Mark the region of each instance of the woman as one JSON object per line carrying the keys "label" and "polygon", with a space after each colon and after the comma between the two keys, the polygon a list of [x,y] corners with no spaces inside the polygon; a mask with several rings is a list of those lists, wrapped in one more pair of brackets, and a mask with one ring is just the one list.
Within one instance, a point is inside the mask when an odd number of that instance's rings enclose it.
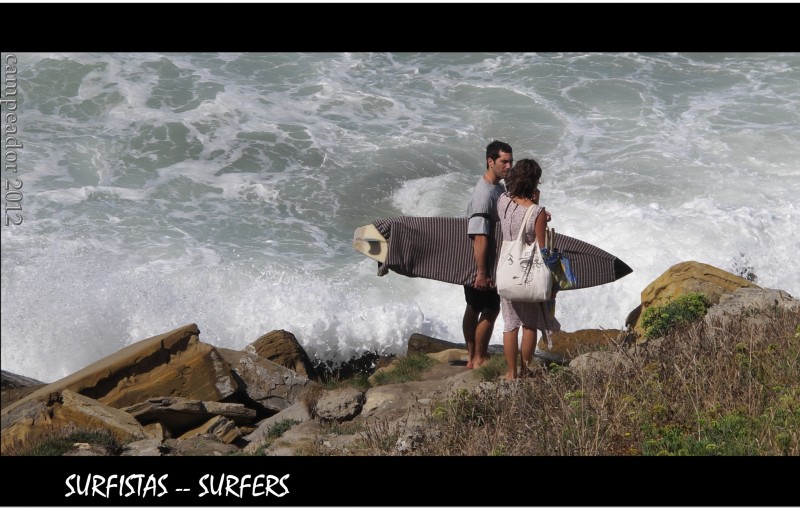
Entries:
{"label": "woman", "polygon": [[[544,246],[546,226],[549,217],[544,208],[538,205],[539,194],[538,185],[543,171],[534,159],[521,159],[509,170],[505,179],[506,192],[498,198],[497,208],[504,241],[516,239],[528,208],[537,208],[532,214],[524,235],[527,243],[532,243],[535,237],[540,247]],[[536,342],[536,329],[544,332],[560,330],[560,325],[554,316],[555,300],[536,303],[511,301],[501,297],[501,310],[505,326],[503,334],[504,354],[508,368],[505,378],[509,380],[517,378],[518,333],[522,327],[521,362],[520,374],[524,375],[533,356]]]}

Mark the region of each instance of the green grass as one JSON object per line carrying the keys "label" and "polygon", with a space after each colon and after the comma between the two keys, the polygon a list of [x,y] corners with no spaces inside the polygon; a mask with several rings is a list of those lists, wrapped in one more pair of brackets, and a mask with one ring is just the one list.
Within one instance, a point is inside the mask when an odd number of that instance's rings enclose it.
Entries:
{"label": "green grass", "polygon": [[368,374],[359,373],[349,377],[341,379],[334,377],[332,377],[323,383],[323,387],[327,390],[331,390],[348,386],[351,387],[362,390],[367,390],[371,387]]}
{"label": "green grass", "polygon": [[507,372],[507,366],[503,355],[495,354],[490,357],[489,361],[475,370],[487,381],[493,381],[498,379],[499,377]]}
{"label": "green grass", "polygon": [[642,454],[662,456],[666,455],[693,456],[715,455],[720,456],[753,456],[759,454],[756,432],[760,429],[759,419],[745,415],[741,412],[732,412],[713,419],[707,416],[698,420],[699,430],[694,431],[683,428],[679,425],[672,424],[652,429],[646,425],[643,426],[645,436],[643,444]]}
{"label": "green grass", "polygon": [[30,456],[62,456],[73,449],[75,443],[86,443],[95,446],[101,447],[110,455],[119,455],[122,450],[122,445],[110,432],[103,430],[74,430],[70,429],[57,432],[43,438],[26,449],[13,455]]}
{"label": "green grass", "polygon": [[374,380],[376,386],[419,380],[423,372],[432,367],[435,361],[423,353],[399,359],[397,364],[388,370],[375,373]]}
{"label": "green grass", "polygon": [[697,293],[690,293],[679,297],[665,305],[649,307],[644,311],[642,318],[642,326],[645,331],[645,337],[651,339],[664,336],[675,327],[687,325],[705,315],[710,303],[705,295]]}
{"label": "green grass", "polygon": [[280,437],[294,426],[301,423],[299,421],[292,419],[285,419],[275,423],[268,428],[263,442],[253,454],[255,456],[265,456],[265,450]]}
{"label": "green grass", "polygon": [[273,424],[267,431],[266,437],[270,438],[277,439],[290,429],[295,425],[300,423],[299,421],[292,419],[284,419]]}

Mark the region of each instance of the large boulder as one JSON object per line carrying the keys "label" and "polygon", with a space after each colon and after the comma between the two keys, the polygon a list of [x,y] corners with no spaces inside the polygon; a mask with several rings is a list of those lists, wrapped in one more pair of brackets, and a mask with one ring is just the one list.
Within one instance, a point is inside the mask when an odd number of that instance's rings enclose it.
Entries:
{"label": "large boulder", "polygon": [[[720,297],[726,294],[730,294],[741,288],[752,288],[761,289],[756,284],[733,274],[710,265],[694,261],[686,261],[672,266],[643,290],[641,294],[641,304],[637,309],[641,312],[652,306],[661,306],[683,295],[694,293],[704,294],[712,305],[719,303]],[[645,329],[641,326],[643,313],[630,314],[627,321],[634,325],[634,332],[638,338],[643,338]]]}
{"label": "large boulder", "polygon": [[318,384],[286,367],[246,351],[240,355],[234,366],[234,370],[244,384],[244,391],[248,397],[266,409],[273,411],[280,411],[290,406],[298,401],[308,389],[312,388]]}
{"label": "large boulder", "polygon": [[167,333],[142,340],[96,362],[60,380],[45,386],[4,409],[1,414],[10,413],[16,407],[29,400],[46,400],[50,394],[69,390],[97,400],[112,407],[120,408],[142,402],[152,397],[173,396],[206,401],[220,401],[236,392],[239,386],[230,374],[230,367],[214,347],[199,341],[199,330],[194,323]]}
{"label": "large boulder", "polygon": [[39,389],[47,385],[40,381],[3,370],[0,373],[0,409],[4,408],[10,404],[19,400]]}
{"label": "large boulder", "polygon": [[105,405],[98,401],[65,389],[60,392],[51,394],[47,400],[35,400],[27,401],[21,406],[15,407],[14,413],[6,414],[2,426],[1,449],[3,454],[8,454],[11,449],[20,452],[31,446],[37,441],[60,431],[95,430],[102,430],[109,433],[122,443],[144,439],[149,437],[139,422],[131,415],[121,410]]}
{"label": "large boulder", "polygon": [[361,412],[365,400],[364,391],[351,387],[342,387],[327,391],[317,400],[314,411],[316,416],[323,420],[340,422],[350,420]]}
{"label": "large boulder", "polygon": [[708,324],[713,324],[716,320],[723,324],[728,321],[750,311],[750,316],[764,316],[754,312],[767,311],[780,308],[795,311],[800,310],[800,300],[796,299],[783,290],[767,289],[740,288],[731,294],[723,295],[716,306],[711,308],[704,319]]}
{"label": "large boulder", "polygon": [[785,291],[772,289],[763,289],[741,288],[731,294],[722,296],[719,303],[708,311],[703,320],[709,327],[708,331],[710,336],[725,338],[733,325],[737,324],[741,325],[742,331],[748,332],[748,335],[771,336],[771,328],[775,321],[776,315],[786,314],[795,318],[795,325],[800,324],[800,300],[796,299]]}
{"label": "large boulder", "polygon": [[66,389],[61,394],[61,406],[56,408],[53,412],[54,418],[74,425],[81,429],[101,429],[109,432],[119,440],[124,442],[143,439],[149,436],[138,421],[130,414],[122,410],[105,405],[98,401]]}
{"label": "large boulder", "polygon": [[314,368],[307,354],[295,337],[292,333],[284,330],[274,330],[262,336],[246,347],[245,351],[266,359],[290,369],[296,373],[311,379],[315,378]]}
{"label": "large boulder", "polygon": [[0,370],[0,389],[4,390],[9,389],[13,389],[39,385],[45,385],[45,383],[38,380],[20,375],[4,370]]}

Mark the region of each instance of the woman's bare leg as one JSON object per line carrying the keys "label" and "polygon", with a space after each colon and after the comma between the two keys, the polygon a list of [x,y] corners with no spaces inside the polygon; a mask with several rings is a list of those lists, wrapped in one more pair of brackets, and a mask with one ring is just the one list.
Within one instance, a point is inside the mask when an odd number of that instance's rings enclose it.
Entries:
{"label": "woman's bare leg", "polygon": [[523,377],[527,375],[528,367],[533,357],[535,349],[537,330],[523,326],[521,349],[521,368],[520,373]]}
{"label": "woman's bare leg", "polygon": [[504,355],[508,370],[504,379],[512,380],[517,378],[517,365],[518,343],[518,328],[504,333],[503,334]]}

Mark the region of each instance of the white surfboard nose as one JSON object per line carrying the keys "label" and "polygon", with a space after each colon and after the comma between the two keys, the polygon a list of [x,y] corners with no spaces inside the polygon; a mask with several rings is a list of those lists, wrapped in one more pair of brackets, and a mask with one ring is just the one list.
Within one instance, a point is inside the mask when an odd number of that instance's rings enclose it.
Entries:
{"label": "white surfboard nose", "polygon": [[388,243],[385,239],[373,224],[369,224],[357,228],[354,233],[353,244],[353,248],[357,251],[381,263],[385,263],[386,255],[388,251]]}

